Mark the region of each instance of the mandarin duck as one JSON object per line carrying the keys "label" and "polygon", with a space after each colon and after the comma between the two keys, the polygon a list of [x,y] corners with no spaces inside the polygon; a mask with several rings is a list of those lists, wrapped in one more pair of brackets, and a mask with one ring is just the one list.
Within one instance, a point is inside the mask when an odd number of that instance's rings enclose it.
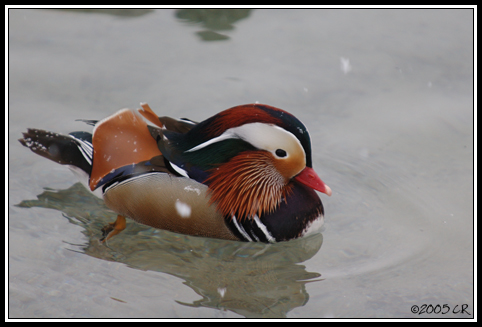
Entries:
{"label": "mandarin duck", "polygon": [[221,112],[199,123],[186,119],[177,120],[169,117],[158,117],[147,104],[141,103],[142,110],[123,109],[100,121],[82,120],[94,126],[93,133],[75,132],[66,135],[30,128],[19,141],[35,153],[88,175],[84,179],[92,192],[100,190],[106,206],[118,214],[117,219],[102,229],[104,242],[122,231],[126,226],[125,216],[149,226],[183,234],[240,241],[256,241],[269,243],[294,239],[318,232],[323,223],[323,205],[315,190],[331,195],[332,191],[318,176],[312,167],[311,141],[306,127],[290,113],[268,105],[252,104],[237,106]]}

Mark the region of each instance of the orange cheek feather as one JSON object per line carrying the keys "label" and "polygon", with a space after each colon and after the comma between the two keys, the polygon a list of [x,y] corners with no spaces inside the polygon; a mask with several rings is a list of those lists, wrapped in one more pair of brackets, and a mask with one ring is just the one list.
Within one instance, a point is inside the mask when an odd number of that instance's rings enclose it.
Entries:
{"label": "orange cheek feather", "polygon": [[225,216],[231,216],[236,215],[237,219],[253,218],[257,213],[259,217],[263,213],[271,212],[277,208],[283,196],[290,191],[290,187],[286,185],[286,181],[273,166],[272,155],[262,151],[247,151],[233,158],[228,162],[212,170],[212,174],[207,180],[211,196],[210,203],[217,203],[218,210]]}
{"label": "orange cheek feather", "polygon": [[[292,177],[296,175],[300,172],[305,168],[305,160],[300,160],[299,158],[293,157],[290,159],[276,159],[271,155],[273,164],[282,176],[285,178],[287,183]],[[304,159],[304,154],[303,157]]]}

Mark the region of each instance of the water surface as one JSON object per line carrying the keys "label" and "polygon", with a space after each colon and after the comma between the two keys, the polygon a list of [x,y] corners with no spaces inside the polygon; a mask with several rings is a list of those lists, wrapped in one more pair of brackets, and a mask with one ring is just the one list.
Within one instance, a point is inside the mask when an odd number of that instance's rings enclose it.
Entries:
{"label": "water surface", "polygon": [[[278,317],[301,318],[416,318],[470,318],[473,313],[473,22],[472,10],[142,10],[16,10],[9,10],[9,222],[9,317],[14,318],[236,318]],[[224,109],[240,104],[258,102],[286,109],[303,121],[311,132],[314,168],[334,192],[331,198],[321,195],[326,214],[324,233],[301,240],[273,245],[243,243],[197,238],[160,231],[130,222],[126,231],[104,246],[98,243],[101,227],[116,216],[82,187],[68,169],[34,155],[16,141],[28,126],[65,133],[90,127],[74,119],[100,119],[124,107],[134,108],[146,101],[160,115],[190,118],[198,122]],[[410,309],[425,304],[450,306],[450,313],[413,314]]]}

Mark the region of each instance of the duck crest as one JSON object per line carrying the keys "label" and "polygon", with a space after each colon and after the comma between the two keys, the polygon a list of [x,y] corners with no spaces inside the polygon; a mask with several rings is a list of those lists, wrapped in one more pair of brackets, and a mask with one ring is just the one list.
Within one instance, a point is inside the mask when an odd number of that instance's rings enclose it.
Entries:
{"label": "duck crest", "polygon": [[265,105],[255,104],[247,104],[234,107],[223,111],[207,120],[205,126],[198,126],[203,129],[209,139],[220,135],[228,129],[255,122],[282,125],[282,120],[277,117],[273,116],[271,112],[279,112],[289,114],[281,109]]}
{"label": "duck crest", "polygon": [[282,200],[289,194],[291,187],[287,182],[275,169],[272,162],[272,158],[269,154],[258,151],[246,151],[234,157],[228,162],[210,171],[211,173],[205,183],[209,185],[209,193],[211,194],[210,203],[215,203],[218,209],[224,216],[239,220],[253,219],[257,214],[259,218],[263,214],[270,213],[279,207]]}

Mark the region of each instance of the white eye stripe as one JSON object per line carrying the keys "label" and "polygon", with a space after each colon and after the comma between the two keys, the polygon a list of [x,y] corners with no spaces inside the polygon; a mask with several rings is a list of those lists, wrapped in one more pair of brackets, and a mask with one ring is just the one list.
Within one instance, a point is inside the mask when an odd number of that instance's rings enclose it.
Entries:
{"label": "white eye stripe", "polygon": [[256,148],[266,150],[272,153],[277,157],[281,157],[276,154],[276,151],[280,149],[286,152],[286,155],[281,158],[288,158],[290,153],[302,151],[304,156],[304,150],[300,142],[293,134],[278,126],[269,124],[259,123],[251,123],[229,129],[219,136],[209,140],[185,151],[186,152],[191,152],[199,150],[215,143],[230,139],[241,139],[251,144]]}
{"label": "white eye stripe", "polygon": [[236,134],[231,132],[231,128],[219,136],[209,140],[194,147],[190,149],[185,151],[186,152],[193,152],[208,146],[208,145],[212,144],[228,139],[232,139],[239,138]]}

